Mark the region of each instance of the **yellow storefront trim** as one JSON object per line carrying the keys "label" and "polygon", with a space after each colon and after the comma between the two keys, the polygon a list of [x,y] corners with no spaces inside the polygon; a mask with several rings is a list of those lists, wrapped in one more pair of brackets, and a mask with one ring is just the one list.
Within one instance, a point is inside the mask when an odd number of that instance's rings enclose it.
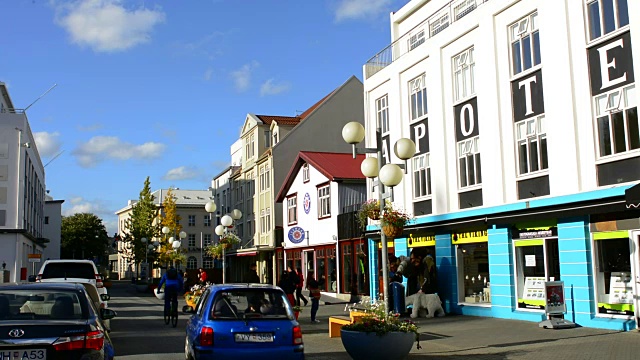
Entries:
{"label": "yellow storefront trim", "polygon": [[514,240],[514,244],[516,247],[533,246],[539,246],[543,245],[544,241],[544,239],[529,239],[527,240]]}
{"label": "yellow storefront trim", "polygon": [[614,304],[602,303],[598,303],[598,307],[607,309],[611,310],[622,311],[628,311],[633,312],[634,310],[634,305],[632,304]]}
{"label": "yellow storefront trim", "polygon": [[524,304],[534,306],[546,306],[546,301],[544,300],[532,300],[518,299],[518,302]]}
{"label": "yellow storefront trim", "polygon": [[621,238],[628,238],[629,236],[627,229],[622,231],[618,231],[600,232],[594,232],[593,235],[593,239],[596,240],[614,239]]}
{"label": "yellow storefront trim", "polygon": [[[390,248],[394,247],[394,241],[388,241],[387,243],[387,247]],[[379,242],[378,245],[378,249],[381,249],[382,247],[381,242]]]}
{"label": "yellow storefront trim", "polygon": [[452,233],[452,244],[460,244],[477,243],[488,242],[488,231],[486,230],[468,231],[470,232]]}
{"label": "yellow storefront trim", "polygon": [[407,244],[408,248],[421,247],[431,246],[435,246],[435,235],[431,234],[427,235],[423,234],[409,234],[407,240]]}

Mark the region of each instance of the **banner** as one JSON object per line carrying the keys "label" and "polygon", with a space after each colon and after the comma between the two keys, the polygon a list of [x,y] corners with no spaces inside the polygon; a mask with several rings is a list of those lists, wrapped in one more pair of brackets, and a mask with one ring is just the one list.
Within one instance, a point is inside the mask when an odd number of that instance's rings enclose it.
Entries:
{"label": "banner", "polygon": [[545,284],[545,299],[546,303],[545,310],[546,314],[553,315],[560,315],[566,313],[566,306],[564,294],[564,281],[546,281]]}

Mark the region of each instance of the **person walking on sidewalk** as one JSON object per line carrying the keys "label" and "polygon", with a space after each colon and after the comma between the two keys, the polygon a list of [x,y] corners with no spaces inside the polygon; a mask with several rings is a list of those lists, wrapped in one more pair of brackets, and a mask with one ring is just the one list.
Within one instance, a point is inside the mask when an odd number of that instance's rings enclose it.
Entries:
{"label": "person walking on sidewalk", "polygon": [[302,293],[302,292],[304,285],[304,279],[301,268],[297,268],[298,282],[296,288],[296,305],[300,307],[301,301],[301,299],[304,303],[304,306],[307,306],[308,302],[308,301]]}
{"label": "person walking on sidewalk", "polygon": [[320,288],[319,290],[319,285],[314,275],[313,270],[309,270],[307,282],[307,287],[310,291],[311,307],[311,322],[316,323],[320,322],[316,317],[317,312],[319,308],[319,303],[321,295]]}
{"label": "person walking on sidewalk", "polygon": [[295,294],[295,283],[290,279],[291,273],[285,271],[281,276],[280,281],[278,285],[284,292],[291,306],[295,306],[294,292]]}

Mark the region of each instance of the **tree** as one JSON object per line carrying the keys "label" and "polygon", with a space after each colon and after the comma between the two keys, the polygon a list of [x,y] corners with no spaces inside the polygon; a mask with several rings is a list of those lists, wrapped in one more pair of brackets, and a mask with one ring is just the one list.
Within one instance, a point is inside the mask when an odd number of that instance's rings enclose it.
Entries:
{"label": "tree", "polygon": [[[169,188],[162,202],[162,206],[163,212],[159,222],[158,237],[161,239],[160,244],[160,248],[158,251],[158,262],[161,264],[173,263],[176,259],[180,261],[184,256],[180,252],[173,249],[171,242],[167,241],[169,236],[175,236],[183,229],[179,222],[181,218],[177,213],[176,197],[173,194],[173,189]],[[165,235],[160,231],[164,227],[168,227],[170,230],[165,239]]]}
{"label": "tree", "polygon": [[63,216],[61,227],[61,258],[70,259],[90,259],[97,258],[103,261],[105,256],[108,245],[109,247],[109,238],[102,220],[95,215],[90,213],[78,213],[71,216]]}
{"label": "tree", "polygon": [[[123,239],[126,248],[130,248],[131,259],[136,265],[136,269],[138,264],[145,259],[148,250],[147,247],[157,233],[157,229],[154,226],[154,221],[158,215],[158,209],[154,202],[154,197],[151,192],[150,185],[150,180],[148,176],[144,181],[144,186],[139,195],[139,200],[132,206],[131,215],[125,222],[125,229],[128,233]],[[146,244],[141,241],[142,238],[147,238]]]}

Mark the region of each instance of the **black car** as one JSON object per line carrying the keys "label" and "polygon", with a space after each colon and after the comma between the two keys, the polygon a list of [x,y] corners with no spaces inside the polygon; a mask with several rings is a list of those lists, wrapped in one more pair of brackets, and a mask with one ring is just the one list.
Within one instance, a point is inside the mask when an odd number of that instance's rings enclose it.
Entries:
{"label": "black car", "polygon": [[70,283],[31,283],[23,284],[0,285],[0,360],[21,360],[26,359],[49,360],[110,360],[114,358],[114,350],[107,331],[102,320],[114,318],[117,314],[111,309],[96,309],[82,284]]}

